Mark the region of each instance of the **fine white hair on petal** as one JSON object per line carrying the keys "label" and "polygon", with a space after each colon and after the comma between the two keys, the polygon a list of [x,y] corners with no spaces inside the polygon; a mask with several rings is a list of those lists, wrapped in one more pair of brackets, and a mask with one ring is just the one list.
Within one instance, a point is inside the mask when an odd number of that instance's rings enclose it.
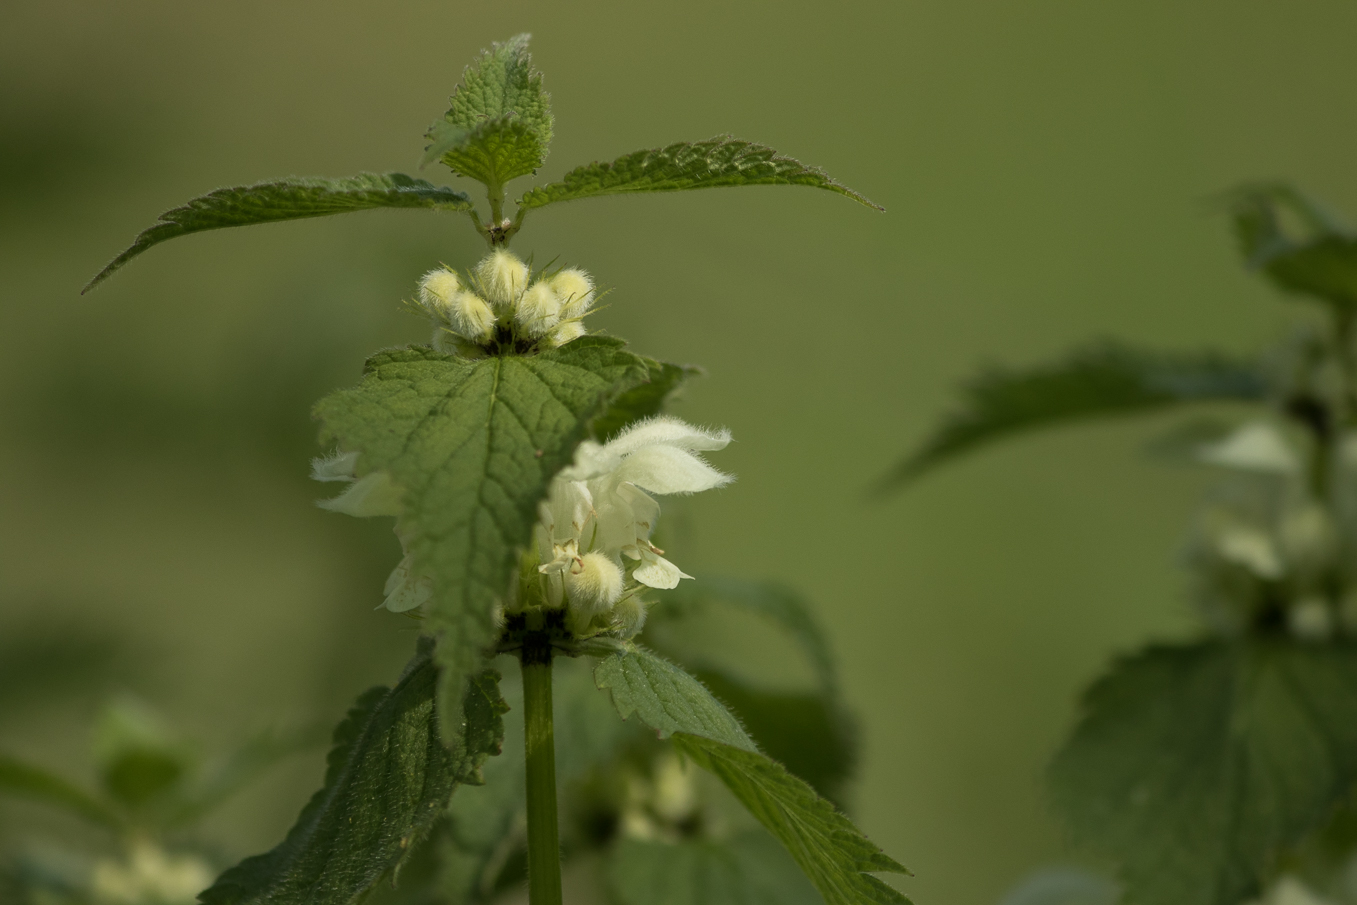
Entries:
{"label": "fine white hair on petal", "polygon": [[658,415],[632,424],[604,447],[607,453],[614,456],[626,456],[646,446],[663,445],[692,450],[721,450],[731,442],[731,434],[727,429],[709,430],[697,427],[672,416]]}
{"label": "fine white hair on petal", "polygon": [[464,290],[455,296],[449,308],[450,317],[454,327],[458,332],[474,340],[485,340],[493,333],[496,320],[495,315],[490,306],[476,294]]}
{"label": "fine white hair on petal", "polygon": [[652,446],[637,451],[626,457],[612,473],[612,480],[616,482],[630,482],[643,489],[658,494],[693,493],[726,485],[735,479],[713,468],[695,454],[672,446]]}
{"label": "fine white hair on petal", "polygon": [[311,479],[322,482],[347,481],[354,481],[356,477],[355,471],[359,455],[357,451],[342,452],[338,450],[330,456],[314,458],[311,463]]}
{"label": "fine white hair on petal", "polygon": [[559,324],[551,330],[547,337],[549,344],[556,348],[562,346],[585,335],[587,331],[583,324],[576,320],[571,320]]}
{"label": "fine white hair on petal", "polygon": [[378,471],[370,473],[349,486],[343,493],[331,499],[317,501],[317,505],[321,508],[357,517],[396,516],[402,512],[400,501],[402,492],[385,471]]}
{"label": "fine white hair on petal", "polygon": [[577,616],[585,626],[594,615],[609,609],[621,596],[623,588],[623,573],[619,566],[603,553],[593,552],[582,555],[578,569],[565,572],[565,580],[572,615]]}
{"label": "fine white hair on petal", "polygon": [[561,300],[549,284],[540,280],[532,285],[519,301],[515,314],[516,321],[532,336],[541,336],[558,323],[561,309]]}

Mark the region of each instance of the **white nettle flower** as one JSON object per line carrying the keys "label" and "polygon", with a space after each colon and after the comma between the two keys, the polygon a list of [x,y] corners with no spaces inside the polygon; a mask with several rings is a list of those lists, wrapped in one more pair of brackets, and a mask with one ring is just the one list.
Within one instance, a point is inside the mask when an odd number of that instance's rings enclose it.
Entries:
{"label": "white nettle flower", "polygon": [[[538,538],[541,572],[546,578],[546,602],[553,607],[568,603],[578,625],[586,625],[597,614],[608,612],[621,600],[624,590],[625,560],[636,562],[629,577],[637,584],[658,589],[674,588],[686,575],[649,541],[661,510],[653,495],[692,493],[723,486],[734,478],[711,467],[698,452],[723,449],[730,441],[729,431],[707,431],[674,418],[660,416],[635,424],[605,445],[587,441],[578,448],[574,462],[555,478],[547,500],[541,505]],[[631,607],[626,614],[628,623],[638,626],[644,614]]]}

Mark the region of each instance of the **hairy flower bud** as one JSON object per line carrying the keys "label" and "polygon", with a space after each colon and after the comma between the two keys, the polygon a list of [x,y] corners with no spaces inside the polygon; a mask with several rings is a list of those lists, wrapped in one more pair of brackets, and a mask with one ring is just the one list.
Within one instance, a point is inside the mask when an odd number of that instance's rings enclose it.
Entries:
{"label": "hairy flower bud", "polygon": [[607,611],[619,600],[623,589],[623,574],[621,568],[606,555],[597,552],[583,554],[575,567],[566,572],[565,581],[571,614],[580,630],[584,629],[595,615]]}
{"label": "hairy flower bud", "polygon": [[547,282],[539,280],[528,289],[519,301],[515,313],[515,320],[530,337],[539,337],[546,333],[558,323],[561,309],[561,299]]}
{"label": "hairy flower bud", "polygon": [[640,633],[645,623],[647,612],[646,604],[637,597],[633,595],[619,601],[613,608],[612,617],[618,632],[624,638],[631,638]]}
{"label": "hairy flower bud", "polygon": [[506,249],[496,249],[477,265],[476,276],[491,305],[498,310],[507,311],[511,310],[528,285],[529,270],[526,264]]}
{"label": "hairy flower bud", "polygon": [[460,291],[452,300],[448,310],[449,319],[456,331],[464,336],[475,341],[482,342],[489,339],[494,333],[496,317],[493,311],[486,301],[470,291]]}
{"label": "hairy flower bud", "polygon": [[461,282],[456,274],[446,269],[441,268],[429,272],[421,280],[419,286],[419,297],[421,305],[431,313],[445,313],[462,287]]}
{"label": "hairy flower bud", "polygon": [[553,347],[559,347],[585,335],[587,331],[579,321],[568,321],[558,325],[548,334],[547,341]]}
{"label": "hairy flower bud", "polygon": [[561,316],[565,319],[582,317],[590,308],[595,300],[594,285],[589,275],[581,270],[572,268],[561,271],[551,278],[551,287],[562,301]]}

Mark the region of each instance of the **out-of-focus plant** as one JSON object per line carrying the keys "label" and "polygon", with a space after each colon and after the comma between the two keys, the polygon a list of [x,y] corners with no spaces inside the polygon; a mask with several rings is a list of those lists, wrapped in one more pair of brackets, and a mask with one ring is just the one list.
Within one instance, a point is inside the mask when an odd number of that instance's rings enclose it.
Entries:
{"label": "out-of-focus plant", "polygon": [[11,755],[0,753],[0,795],[31,800],[68,815],[101,832],[106,844],[93,853],[67,844],[22,848],[8,855],[0,876],[2,900],[28,905],[188,905],[214,874],[211,853],[196,833],[201,819],[285,756],[319,740],[311,730],[260,733],[223,756],[205,760],[144,703],[125,697],[106,708],[95,730],[92,753],[98,784],[92,791],[42,766]]}
{"label": "out-of-focus plant", "polygon": [[[441,266],[425,274],[409,307],[431,324],[430,344],[380,352],[368,360],[362,385],[327,396],[314,409],[333,454],[313,462],[313,477],[344,487],[324,508],[359,517],[393,517],[404,554],[384,586],[384,608],[419,619],[423,632],[415,655],[394,686],[367,691],[336,730],[325,781],[281,844],[224,872],[201,897],[203,903],[352,903],[408,866],[397,896],[417,901],[485,901],[525,877],[533,905],[562,902],[561,849],[604,862],[598,883],[616,902],[802,901],[902,903],[908,900],[871,873],[904,871],[836,809],[851,762],[852,736],[822,633],[798,598],[777,588],[731,582],[697,582],[698,591],[677,591],[686,574],[657,544],[658,497],[716,489],[733,480],[705,460],[730,442],[730,432],[697,427],[662,413],[667,400],[698,369],[638,357],[616,339],[589,332],[584,321],[603,293],[593,277],[578,267],[524,261],[506,248],[530,212],[566,201],[614,195],[753,185],[806,185],[872,204],[819,171],[758,144],[725,136],[637,152],[570,170],[561,180],[530,188],[506,211],[506,183],[535,173],[546,157],[554,126],[548,97],[521,36],[492,48],[466,69],[445,116],[429,130],[424,163],[439,162],[486,187],[484,210],[465,193],[400,174],[280,181],[214,191],[166,213],[91,281],[91,287],[159,241],[205,230],[382,208],[416,208],[465,214],[491,250],[470,268]],[[725,706],[700,679],[655,653],[677,644],[664,624],[715,605],[714,600],[771,619],[803,647],[816,680],[813,692],[771,691],[689,653],[683,655],[732,706]],[[524,714],[521,763],[500,755],[507,730],[497,655],[518,659],[522,678],[504,685]],[[558,816],[557,768],[567,778],[566,832]],[[575,665],[552,669],[560,658],[592,659],[592,677]],[[698,781],[694,764],[716,779]]]}
{"label": "out-of-focus plant", "polygon": [[[1285,292],[1317,304],[1322,320],[1302,326],[1273,350],[1248,358],[1212,352],[1170,353],[1102,343],[1043,367],[985,372],[967,388],[964,404],[885,483],[898,486],[969,450],[1018,433],[1078,419],[1164,410],[1205,402],[1240,403],[1225,420],[1192,419],[1158,444],[1159,450],[1218,469],[1223,477],[1195,519],[1184,555],[1203,629],[1198,641],[1151,646],[1119,660],[1085,693],[1079,724],[1049,768],[1049,788],[1075,839],[1116,864],[1126,900],[1141,905],[1233,905],[1256,898],[1357,902],[1357,819],[1351,800],[1357,776],[1357,308],[1357,235],[1305,195],[1282,184],[1241,188],[1230,196],[1235,231],[1248,265]],[[1060,883],[1035,878],[1012,895],[1026,902],[1106,903],[1116,890],[1085,875],[1063,874]]]}

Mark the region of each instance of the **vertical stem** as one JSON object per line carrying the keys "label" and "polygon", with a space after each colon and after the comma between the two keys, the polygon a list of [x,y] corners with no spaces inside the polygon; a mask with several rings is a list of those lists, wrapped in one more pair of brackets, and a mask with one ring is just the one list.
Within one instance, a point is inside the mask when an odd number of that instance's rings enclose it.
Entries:
{"label": "vertical stem", "polygon": [[529,898],[530,905],[562,905],[562,896],[557,807],[552,698],[551,647],[543,638],[536,644],[530,635],[521,651],[525,725]]}

